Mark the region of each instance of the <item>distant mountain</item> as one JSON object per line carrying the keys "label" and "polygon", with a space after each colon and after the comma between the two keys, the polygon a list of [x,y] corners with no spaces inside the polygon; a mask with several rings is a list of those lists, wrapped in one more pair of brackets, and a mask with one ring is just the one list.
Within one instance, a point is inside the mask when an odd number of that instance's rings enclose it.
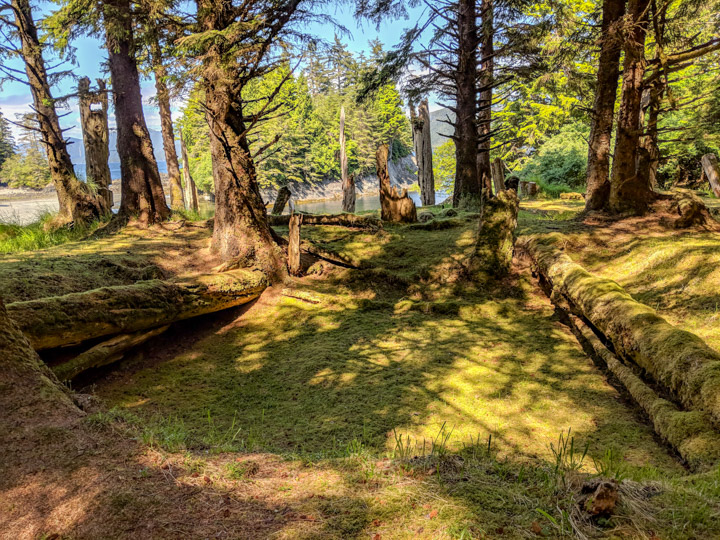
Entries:
{"label": "distant mountain", "polygon": [[[68,149],[74,164],[85,164],[85,154],[82,138],[70,137],[69,142]],[[154,154],[157,161],[165,161],[162,138],[162,132],[150,129],[150,134],[153,146]],[[117,134],[116,130],[111,130],[109,136],[109,145],[110,149],[109,164],[121,162],[117,152]],[[176,143],[179,156],[179,143]]]}
{"label": "distant mountain", "polygon": [[431,125],[431,135],[432,147],[435,148],[443,144],[450,139],[448,137],[444,137],[443,134],[448,135],[453,133],[453,126],[449,125],[443,121],[448,119],[449,116],[450,121],[454,121],[455,117],[454,113],[448,109],[444,108],[430,113]]}

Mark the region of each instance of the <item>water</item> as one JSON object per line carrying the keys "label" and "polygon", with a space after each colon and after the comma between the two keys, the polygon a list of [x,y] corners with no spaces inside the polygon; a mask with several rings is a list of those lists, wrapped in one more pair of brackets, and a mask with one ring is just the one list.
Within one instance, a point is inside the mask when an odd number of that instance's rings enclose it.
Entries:
{"label": "water", "polygon": [[[324,201],[307,203],[298,202],[295,206],[298,211],[316,214],[334,214],[342,212],[342,200],[338,199]],[[355,212],[371,211],[380,209],[380,204],[379,195],[366,195],[362,196],[357,196]],[[408,192],[416,207],[421,208],[421,202],[420,193],[416,192]],[[443,191],[436,191],[436,203],[442,202],[448,195]],[[286,206],[286,213],[290,212]]]}

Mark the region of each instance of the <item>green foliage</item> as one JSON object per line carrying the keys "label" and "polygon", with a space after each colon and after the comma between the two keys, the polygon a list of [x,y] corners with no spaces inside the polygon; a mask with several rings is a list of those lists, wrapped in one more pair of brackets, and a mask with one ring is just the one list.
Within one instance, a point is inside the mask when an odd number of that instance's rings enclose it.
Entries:
{"label": "green foliage", "polygon": [[433,171],[436,185],[436,189],[441,189],[450,192],[454,186],[456,166],[455,149],[455,143],[451,140],[449,140],[433,150]]}
{"label": "green foliage", "polygon": [[5,223],[0,223],[0,253],[10,253],[28,251],[32,251],[83,239],[99,227],[102,222],[95,222],[87,226],[75,225],[72,229],[66,228],[46,228],[45,224],[54,218],[54,214],[48,213],[41,216],[37,222],[25,226]]}
{"label": "green foliage", "polygon": [[[267,149],[255,159],[260,187],[278,187],[292,182],[315,183],[326,179],[339,180],[339,117],[342,106],[346,112],[346,132],[349,173],[359,175],[371,173],[375,170],[375,152],[380,143],[392,142],[394,160],[410,154],[412,145],[410,125],[403,109],[400,95],[394,84],[385,85],[366,101],[358,103],[359,75],[371,67],[374,57],[354,56],[337,39],[327,52],[311,57],[303,74],[293,75],[287,63],[245,87],[244,99],[252,104],[246,114],[253,114],[265,98],[283,79],[288,78],[274,101],[281,106],[268,120],[261,122],[249,135],[251,150]],[[201,91],[195,88],[179,121],[188,149],[191,173],[201,190],[212,190],[212,171],[207,123],[200,103],[202,99]]]}
{"label": "green foliage", "polygon": [[50,171],[46,156],[42,150],[36,147],[31,147],[20,153],[15,153],[5,160],[0,171],[0,181],[7,183],[8,186],[16,188],[25,187],[35,189],[41,189],[47,186],[51,181]]}
{"label": "green foliage", "polygon": [[0,111],[0,169],[5,162],[5,161],[15,154],[15,143],[11,129],[8,121]]}
{"label": "green foliage", "polygon": [[522,170],[517,174],[521,179],[537,182],[543,191],[552,196],[556,196],[563,192],[581,190],[585,182],[587,163],[587,131],[585,127],[579,124],[567,124],[557,134],[549,138],[527,162]]}

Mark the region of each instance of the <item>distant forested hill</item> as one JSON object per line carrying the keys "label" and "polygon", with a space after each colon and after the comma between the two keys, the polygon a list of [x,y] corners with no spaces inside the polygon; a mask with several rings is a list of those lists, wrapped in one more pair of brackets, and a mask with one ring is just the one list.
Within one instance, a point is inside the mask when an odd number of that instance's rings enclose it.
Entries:
{"label": "distant forested hill", "polygon": [[453,133],[453,127],[443,122],[443,120],[447,120],[448,116],[450,117],[450,121],[454,121],[454,113],[448,109],[445,108],[430,112],[431,124],[431,137],[433,149],[438,147],[450,139],[442,135],[448,135]]}
{"label": "distant forested hill", "polygon": [[[81,138],[70,137],[68,147],[73,163],[77,164],[81,163],[85,163],[85,159],[83,143]],[[155,157],[157,161],[165,161],[162,138],[162,132],[150,129],[150,133]],[[111,128],[109,145],[110,149],[109,163],[120,163],[117,151],[117,131]],[[179,141],[176,144],[179,154]]]}

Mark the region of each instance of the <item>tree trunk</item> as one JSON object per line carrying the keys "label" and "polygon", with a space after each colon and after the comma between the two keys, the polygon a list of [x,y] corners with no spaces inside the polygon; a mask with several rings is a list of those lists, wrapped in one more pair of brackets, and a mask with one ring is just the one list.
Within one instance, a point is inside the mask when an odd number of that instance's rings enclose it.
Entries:
{"label": "tree trunk", "polygon": [[189,160],[186,146],[182,131],[180,131],[181,152],[183,165],[184,189],[184,198],[185,208],[189,211],[197,212],[199,208],[198,201],[198,196],[196,186],[189,169]]}
{"label": "tree trunk", "polygon": [[478,148],[477,159],[478,175],[483,189],[487,189],[488,193],[492,193],[492,184],[491,179],[492,175],[490,155],[494,69],[494,25],[493,0],[481,0],[481,28],[482,40],[480,49],[481,57],[479,82],[480,88],[478,107]]}
{"label": "tree trunk", "polygon": [[457,70],[455,74],[456,98],[456,119],[453,139],[456,147],[456,170],[453,197],[453,206],[457,207],[464,198],[480,198],[481,188],[477,165],[478,147],[477,110],[477,89],[476,80],[478,64],[477,59],[477,28],[475,0],[459,0],[457,19],[458,47],[457,56]]}
{"label": "tree trunk", "polygon": [[116,123],[117,127],[117,148],[120,159],[122,183],[119,215],[125,217],[135,216],[144,225],[167,219],[170,215],[153,151],[152,143],[143,113],[140,81],[136,61],[130,0],[104,0],[104,18],[109,66],[111,72]]}
{"label": "tree trunk", "polygon": [[40,350],[81,343],[100,337],[133,333],[241,305],[258,297],[266,287],[267,281],[261,273],[241,269],[223,273],[202,275],[188,278],[178,283],[155,280],[141,282],[131,285],[107,287],[84,292],[9,304],[7,308],[11,318],[21,329],[36,350]]}
{"label": "tree trunk", "polygon": [[625,11],[625,0],[604,0],[603,5],[601,46],[598,66],[595,99],[593,108],[591,130],[588,145],[588,152],[586,210],[599,210],[606,207],[610,192],[609,174],[610,170],[610,147],[619,74],[619,63],[622,51],[622,21]]}
{"label": "tree trunk", "polygon": [[298,276],[301,272],[300,249],[300,234],[303,217],[301,214],[293,214],[290,218],[289,225],[288,264],[288,268],[291,275]]}
{"label": "tree trunk", "polygon": [[407,189],[403,190],[403,194],[398,194],[397,189],[391,185],[390,178],[388,171],[388,145],[384,144],[379,147],[376,153],[376,164],[380,190],[381,216],[382,221],[411,223],[417,221],[416,209],[414,203],[407,193]]}
{"label": "tree trunk", "polygon": [[57,226],[86,223],[107,213],[110,209],[105,207],[99,199],[93,196],[86,185],[77,179],[59,121],[51,91],[43,55],[43,44],[41,44],[28,0],[12,0],[12,9],[17,27],[17,34],[21,42],[22,57],[33,100],[33,106],[43,144],[47,155],[51,178],[56,189],[60,211],[52,223]]}
{"label": "tree trunk", "polygon": [[468,265],[468,273],[477,281],[507,276],[511,268],[519,207],[518,196],[514,190],[501,190],[496,196],[485,203],[481,217],[477,243]]}
{"label": "tree trunk", "polygon": [[640,121],[642,92],[646,61],[644,55],[645,40],[647,32],[649,0],[629,0],[628,11],[632,25],[625,42],[625,59],[623,69],[622,95],[618,120],[614,159],[613,160],[609,206],[612,211],[619,212],[631,211],[641,213],[647,210],[649,204],[654,198],[654,193],[648,184],[646,171],[639,171],[637,166],[642,128]]}
{"label": "tree trunk", "polygon": [[641,158],[638,161],[638,174],[645,174],[648,184],[653,191],[657,186],[657,172],[659,165],[660,155],[658,129],[659,114],[664,92],[664,86],[663,81],[658,80],[649,87],[648,91],[648,100],[647,104],[643,104],[643,111],[640,126],[645,125],[646,135],[642,138],[641,145],[647,163],[643,163]]}
{"label": "tree trunk", "polygon": [[492,180],[496,194],[505,189],[505,181],[504,164],[501,158],[497,157],[492,163],[491,170]]}
{"label": "tree trunk", "polygon": [[278,191],[276,199],[271,212],[274,215],[281,215],[283,212],[285,207],[290,199],[292,194],[287,186],[282,186]]}
{"label": "tree trunk", "polygon": [[[109,165],[109,137],[108,114],[108,99],[105,81],[98,78],[98,92],[90,92],[90,78],[84,77],[79,80],[78,86],[80,114],[85,154],[86,180],[97,185],[98,195],[104,202],[104,206],[109,212],[114,203],[112,190],[110,190],[111,176]],[[92,105],[100,104],[101,108],[93,110]]]}
{"label": "tree trunk", "polygon": [[720,166],[717,157],[713,154],[706,154],[701,159],[701,161],[704,173],[708,180],[712,190],[716,197],[720,198]]}
{"label": "tree trunk", "polygon": [[426,99],[419,105],[419,117],[417,121],[421,130],[417,134],[418,139],[416,143],[416,156],[418,167],[418,175],[421,194],[422,206],[431,206],[435,204],[435,185],[432,158],[431,125],[428,100]]}
{"label": "tree trunk", "polygon": [[343,201],[342,206],[343,212],[354,213],[355,209],[356,197],[354,178],[348,175],[348,162],[346,146],[345,123],[345,110],[342,106],[340,114],[339,139],[340,153],[340,164],[343,195]]}
{"label": "tree trunk", "polygon": [[170,96],[166,81],[167,77],[167,71],[163,62],[161,47],[155,40],[151,45],[152,62],[155,80],[156,96],[160,115],[164,154],[166,159],[170,192],[170,205],[173,210],[183,210],[185,206],[178,159],[175,143],[175,139],[171,113]]}

